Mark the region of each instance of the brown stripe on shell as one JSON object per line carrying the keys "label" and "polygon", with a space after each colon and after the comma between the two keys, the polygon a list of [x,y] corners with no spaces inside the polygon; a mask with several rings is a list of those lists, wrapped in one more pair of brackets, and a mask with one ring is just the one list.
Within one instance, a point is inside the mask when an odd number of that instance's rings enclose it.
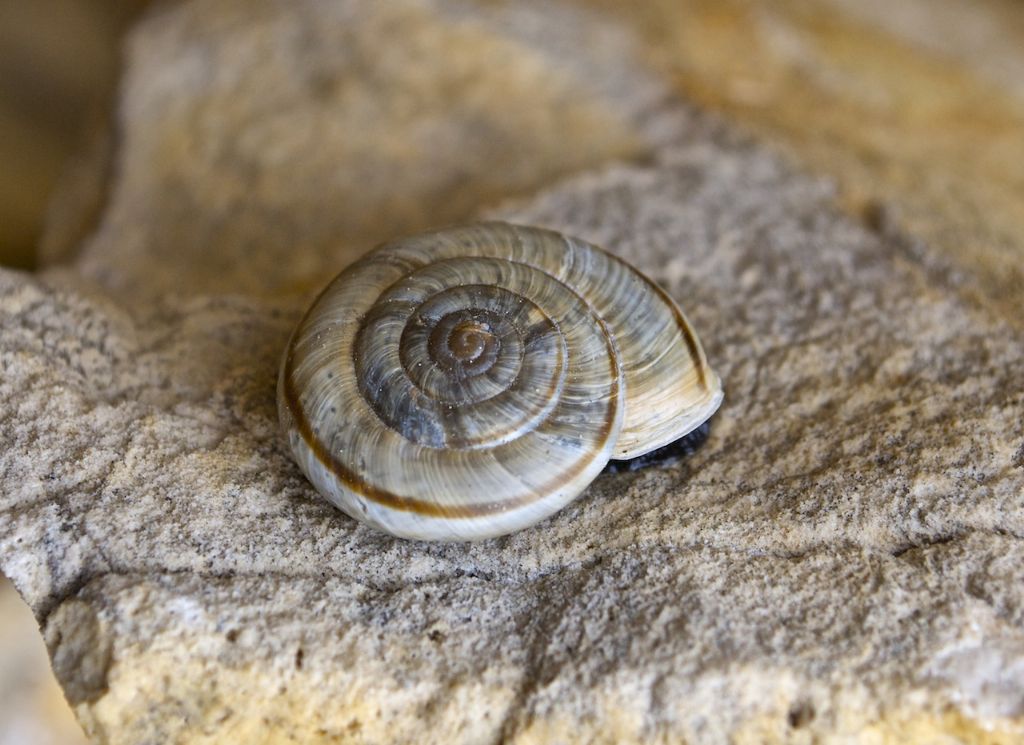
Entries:
{"label": "brown stripe on shell", "polygon": [[[293,376],[293,354],[289,351],[284,368],[283,391],[287,407],[301,436],[315,458],[350,490],[383,506],[393,509],[433,517],[470,518],[503,512],[530,504],[557,490],[560,482],[545,484],[533,494],[514,499],[480,505],[444,506],[428,501],[400,495],[374,486],[336,459],[316,436],[309,423],[295,387]],[[610,436],[619,402],[619,370],[616,351],[604,322],[597,318],[598,323],[604,331],[612,380],[616,381],[609,398],[610,408],[599,432],[602,446]],[[594,462],[593,458],[583,461],[564,473],[564,481],[571,481]]]}

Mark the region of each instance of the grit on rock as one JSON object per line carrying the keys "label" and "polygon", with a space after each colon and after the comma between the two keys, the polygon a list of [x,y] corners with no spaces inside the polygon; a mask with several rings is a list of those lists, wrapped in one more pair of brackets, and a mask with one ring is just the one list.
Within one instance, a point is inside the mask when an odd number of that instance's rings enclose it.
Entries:
{"label": "grit on rock", "polygon": [[[0,563],[40,620],[58,678],[88,734],[100,742],[849,742],[1012,742],[1024,734],[1024,332],[948,287],[898,236],[878,235],[836,210],[834,189],[678,99],[632,57],[631,37],[596,12],[567,7],[427,1],[386,4],[218,0],[161,8],[132,33],[106,194],[93,228],[52,253],[69,261],[36,274],[0,273]],[[552,227],[610,248],[661,282],[686,310],[724,384],[727,399],[702,450],[673,466],[601,476],[572,506],[536,527],[492,542],[452,545],[406,542],[361,527],[317,497],[289,458],[278,433],[274,397],[279,353],[310,296],[349,259],[398,232],[477,216]],[[69,191],[61,214],[80,225],[91,200]]]}

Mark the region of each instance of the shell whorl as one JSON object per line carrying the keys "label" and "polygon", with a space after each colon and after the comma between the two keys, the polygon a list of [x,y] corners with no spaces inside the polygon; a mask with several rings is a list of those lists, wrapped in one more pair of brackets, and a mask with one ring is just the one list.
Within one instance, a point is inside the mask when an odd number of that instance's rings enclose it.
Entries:
{"label": "shell whorl", "polygon": [[342,272],[314,303],[296,329],[286,351],[279,381],[279,409],[283,426],[300,467],[324,496],[350,515],[393,534],[408,538],[466,540],[506,534],[544,519],[582,492],[611,458],[633,458],[678,439],[707,419],[721,402],[721,388],[685,318],[667,295],[628,264],[589,244],[551,231],[497,223],[485,223],[422,234],[385,244]]}

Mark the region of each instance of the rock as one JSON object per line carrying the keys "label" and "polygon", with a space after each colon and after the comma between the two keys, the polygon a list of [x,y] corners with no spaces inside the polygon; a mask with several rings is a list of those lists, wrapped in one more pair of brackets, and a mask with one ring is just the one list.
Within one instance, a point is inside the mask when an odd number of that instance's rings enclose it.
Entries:
{"label": "rock", "polygon": [[[120,127],[106,208],[73,264],[38,274],[0,273],[0,564],[40,619],[56,674],[87,733],[100,742],[839,742],[1009,742],[1024,734],[1024,560],[1024,336],[1014,325],[945,285],[893,236],[874,233],[837,211],[833,185],[795,170],[774,153],[665,94],[657,78],[631,63],[629,38],[596,12],[442,2],[377,5],[214,1],[166,7],[135,30],[120,106]],[[653,275],[684,305],[725,385],[727,400],[703,449],[673,466],[603,476],[572,506],[531,530],[474,545],[421,544],[389,538],[347,519],[315,494],[290,460],[277,431],[274,388],[279,353],[311,290],[373,241],[399,231],[473,214],[551,226],[609,247]],[[614,59],[589,47],[595,37],[617,45]],[[574,23],[546,23],[547,12],[567,13]]]}
{"label": "rock", "polygon": [[[156,16],[132,35],[119,110],[119,138],[106,209],[77,261],[81,272],[124,294],[155,291],[287,294],[318,288],[342,265],[387,236],[469,217],[480,204],[532,190],[565,174],[606,160],[641,156],[666,135],[647,111],[664,93],[664,86],[643,69],[616,61],[627,58],[629,36],[569,8],[557,12],[555,28],[539,28],[540,14],[511,6],[472,11],[458,3],[298,3],[286,9],[270,0],[192,4]],[[68,253],[59,240],[47,243],[48,254],[59,257]]]}
{"label": "rock", "polygon": [[[903,248],[915,254],[914,261],[944,275],[943,284],[953,285],[1019,327],[1024,327],[1024,183],[1019,165],[1024,160],[1024,16],[1019,6],[1002,0],[905,0],[897,4],[878,0],[657,0],[636,4],[604,0],[580,0],[604,8],[641,35],[644,52],[686,96],[765,137],[802,163],[836,180],[842,205],[868,222],[913,239]],[[917,252],[917,240],[923,240],[930,248]]]}

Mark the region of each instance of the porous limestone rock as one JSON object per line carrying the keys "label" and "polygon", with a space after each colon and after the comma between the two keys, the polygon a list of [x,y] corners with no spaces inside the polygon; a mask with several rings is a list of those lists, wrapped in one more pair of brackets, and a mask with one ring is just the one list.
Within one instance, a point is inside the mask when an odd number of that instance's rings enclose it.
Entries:
{"label": "porous limestone rock", "polygon": [[[0,562],[40,621],[57,676],[89,736],[110,743],[320,742],[525,743],[1015,742],[1024,734],[1024,334],[941,283],[898,236],[877,235],[836,211],[831,184],[793,170],[776,155],[676,101],[641,67],[631,67],[629,41],[598,15],[564,7],[448,2],[344,3],[214,0],[167,7],[146,19],[131,38],[106,205],[71,263],[35,274],[0,272]],[[724,382],[726,400],[704,449],[676,465],[602,477],[573,505],[531,530],[476,544],[424,544],[390,538],[354,522],[319,498],[292,463],[277,430],[274,390],[279,353],[310,294],[354,255],[396,232],[476,215],[554,227],[606,246],[650,273],[685,307]]]}

